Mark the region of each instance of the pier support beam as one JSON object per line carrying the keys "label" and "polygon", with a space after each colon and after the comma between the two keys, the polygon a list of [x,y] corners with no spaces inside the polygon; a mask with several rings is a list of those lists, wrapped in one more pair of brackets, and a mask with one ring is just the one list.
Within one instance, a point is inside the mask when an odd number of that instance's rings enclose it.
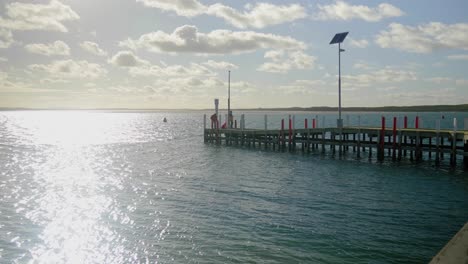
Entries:
{"label": "pier support beam", "polygon": [[466,156],[468,153],[468,141],[466,138],[464,141],[464,155],[463,159],[464,167],[465,170],[468,170],[468,156]]}

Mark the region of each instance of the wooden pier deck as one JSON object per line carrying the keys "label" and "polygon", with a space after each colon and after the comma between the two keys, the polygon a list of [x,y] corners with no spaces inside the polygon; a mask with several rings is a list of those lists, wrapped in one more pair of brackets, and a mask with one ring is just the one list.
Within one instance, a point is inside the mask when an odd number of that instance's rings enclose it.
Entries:
{"label": "wooden pier deck", "polygon": [[205,120],[204,139],[206,143],[243,146],[276,150],[299,151],[310,152],[310,150],[324,152],[329,151],[343,155],[352,151],[359,158],[372,158],[374,154],[378,160],[390,159],[394,161],[399,161],[403,158],[418,162],[424,159],[433,159],[436,165],[440,165],[441,161],[448,162],[454,168],[457,164],[457,160],[463,160],[464,167],[468,169],[468,131],[405,128],[371,127],[343,127],[340,132],[338,127],[286,129],[247,129],[241,125],[242,128],[232,128],[228,129],[216,128],[206,128]]}

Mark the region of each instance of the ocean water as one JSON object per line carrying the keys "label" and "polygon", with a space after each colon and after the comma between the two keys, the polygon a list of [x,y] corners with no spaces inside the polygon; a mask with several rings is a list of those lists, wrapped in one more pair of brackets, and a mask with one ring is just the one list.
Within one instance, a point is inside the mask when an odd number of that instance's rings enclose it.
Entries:
{"label": "ocean water", "polygon": [[[326,153],[286,153],[264,150],[203,144],[203,112],[140,112],[12,111],[0,113],[0,263],[426,263],[434,256],[468,219],[468,173],[460,169],[436,168],[428,161],[416,165],[406,161],[398,164],[350,157],[341,159]],[[349,113],[351,123],[355,123],[360,114],[362,124],[379,126],[381,113]],[[246,127],[263,127],[263,112],[246,113]],[[442,127],[451,128],[455,116],[461,128],[465,113],[445,113]],[[423,127],[432,127],[440,113],[423,113]],[[281,118],[287,118],[287,113],[273,113],[268,120],[269,127],[279,126]],[[319,113],[319,124],[335,124],[336,115]],[[303,117],[314,118],[316,113],[296,113],[296,127],[303,126]],[[405,113],[386,114],[387,120]],[[411,121],[416,114],[408,114]],[[161,122],[165,116],[169,123]]]}

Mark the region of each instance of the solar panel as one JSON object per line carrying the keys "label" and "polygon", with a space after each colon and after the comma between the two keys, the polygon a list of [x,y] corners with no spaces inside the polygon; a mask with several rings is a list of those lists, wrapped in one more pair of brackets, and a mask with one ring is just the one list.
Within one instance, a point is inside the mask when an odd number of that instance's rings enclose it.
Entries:
{"label": "solar panel", "polygon": [[331,44],[342,43],[346,37],[349,32],[342,32],[344,33],[339,33],[334,36],[330,43]]}

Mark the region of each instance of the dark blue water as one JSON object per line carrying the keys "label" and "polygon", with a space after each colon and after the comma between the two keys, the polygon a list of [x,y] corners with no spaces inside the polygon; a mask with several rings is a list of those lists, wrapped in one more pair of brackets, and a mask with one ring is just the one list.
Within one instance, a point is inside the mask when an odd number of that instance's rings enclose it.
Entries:
{"label": "dark blue water", "polygon": [[[0,112],[0,262],[71,263],[360,263],[425,263],[431,259],[468,219],[468,174],[460,169],[436,168],[430,163],[379,163],[365,159],[356,161],[352,156],[340,159],[327,153],[288,153],[242,148],[207,145],[203,143],[202,128],[203,124],[202,113]],[[263,113],[247,113],[246,125],[263,127]],[[270,126],[279,126],[281,118],[288,118],[284,112],[269,116]],[[362,121],[379,124],[380,114],[368,114]],[[463,120],[463,114],[456,113],[445,117],[450,126],[452,117]],[[303,123],[302,116],[296,113],[296,128]],[[435,120],[423,115],[425,126]],[[332,114],[325,117],[334,123]],[[168,123],[161,122],[167,116]]]}

